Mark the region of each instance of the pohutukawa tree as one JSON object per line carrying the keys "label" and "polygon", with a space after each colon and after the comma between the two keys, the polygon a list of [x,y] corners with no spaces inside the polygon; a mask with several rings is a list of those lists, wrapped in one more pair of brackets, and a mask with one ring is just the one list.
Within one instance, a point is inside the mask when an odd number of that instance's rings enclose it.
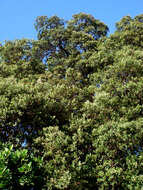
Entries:
{"label": "pohutukawa tree", "polygon": [[89,14],[80,13],[73,16],[71,20],[66,21],[56,16],[51,17],[43,16],[37,17],[35,24],[37,32],[37,40],[32,40],[24,39],[12,41],[6,41],[0,48],[0,164],[0,188],[3,189],[13,190],[17,189],[22,190],[77,190],[109,189],[118,190],[124,189],[126,190],[141,189],[143,185],[143,171],[142,167],[143,159],[143,96],[143,15],[139,15],[134,18],[127,16],[116,24],[116,30],[114,34],[107,36],[109,28],[106,25]]}

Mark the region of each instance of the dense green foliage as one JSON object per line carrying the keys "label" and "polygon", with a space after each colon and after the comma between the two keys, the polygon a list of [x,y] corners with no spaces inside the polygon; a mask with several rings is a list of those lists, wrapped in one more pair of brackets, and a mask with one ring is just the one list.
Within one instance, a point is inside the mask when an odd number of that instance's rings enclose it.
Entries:
{"label": "dense green foliage", "polygon": [[37,17],[35,25],[38,35],[38,40],[30,40],[24,39],[12,41],[6,41],[0,48],[0,164],[0,189],[7,190],[82,190],[93,190],[97,189],[102,190],[140,190],[143,186],[143,76],[143,15],[139,15],[134,18],[127,16],[116,24],[116,32],[108,37],[108,27],[103,23],[88,14],[80,13],[73,16],[71,20],[65,21],[56,16],[50,17],[43,16]]}

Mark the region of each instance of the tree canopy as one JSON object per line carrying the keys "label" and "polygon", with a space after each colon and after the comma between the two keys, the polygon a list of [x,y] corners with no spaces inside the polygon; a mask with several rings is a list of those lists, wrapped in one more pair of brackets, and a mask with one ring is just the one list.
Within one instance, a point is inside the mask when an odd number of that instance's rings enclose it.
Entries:
{"label": "tree canopy", "polygon": [[102,189],[113,190],[140,190],[143,186],[143,171],[142,167],[143,163],[143,15],[138,15],[133,18],[126,16],[116,23],[116,30],[114,34],[108,35],[109,29],[107,25],[96,19],[91,15],[83,13],[73,15],[72,20],[66,21],[56,16],[49,17],[45,16],[38,16],[35,22],[35,28],[37,32],[37,40],[23,39],[12,41],[7,41],[0,46],[0,162],[0,189],[7,190],[84,190]]}

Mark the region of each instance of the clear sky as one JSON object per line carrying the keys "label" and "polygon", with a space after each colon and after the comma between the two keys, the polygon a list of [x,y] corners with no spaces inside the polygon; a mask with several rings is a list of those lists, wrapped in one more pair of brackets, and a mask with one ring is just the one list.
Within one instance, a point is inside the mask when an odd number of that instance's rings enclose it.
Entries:
{"label": "clear sky", "polygon": [[78,12],[83,12],[91,14],[97,19],[102,21],[110,27],[110,33],[113,33],[115,29],[115,23],[120,20],[124,16],[129,15],[133,17],[139,14],[143,14],[143,0],[85,0],[29,0],[0,0],[0,23],[1,27],[0,34],[0,42],[3,42],[5,40],[12,40],[19,39],[23,38],[36,39],[36,32],[34,28],[34,23],[37,16],[41,16],[45,15],[49,17],[55,15],[65,19],[66,20],[71,18],[73,14],[80,13]]}

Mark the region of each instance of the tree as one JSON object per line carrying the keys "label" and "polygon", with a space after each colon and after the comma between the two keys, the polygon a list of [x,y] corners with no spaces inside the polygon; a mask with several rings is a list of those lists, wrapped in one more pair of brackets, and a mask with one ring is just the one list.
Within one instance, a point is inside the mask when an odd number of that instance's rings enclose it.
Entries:
{"label": "tree", "polygon": [[142,96],[143,90],[143,74],[142,33],[143,19],[141,14],[133,18],[127,16],[122,19],[116,25],[117,29],[114,34],[107,36],[108,28],[106,25],[92,16],[84,13],[80,13],[73,16],[71,20],[67,21],[55,16],[49,18],[46,16],[37,17],[35,27],[38,33],[38,39],[34,41],[25,39],[13,41],[8,41],[0,47],[0,121],[0,158],[0,188],[7,189],[13,189],[44,190],[75,189],[79,190],[86,189],[111,189],[116,190],[125,189],[141,189],[143,181],[143,172],[142,168],[143,156],[142,146],[143,132],[142,128],[143,124],[142,114],[143,116]]}

